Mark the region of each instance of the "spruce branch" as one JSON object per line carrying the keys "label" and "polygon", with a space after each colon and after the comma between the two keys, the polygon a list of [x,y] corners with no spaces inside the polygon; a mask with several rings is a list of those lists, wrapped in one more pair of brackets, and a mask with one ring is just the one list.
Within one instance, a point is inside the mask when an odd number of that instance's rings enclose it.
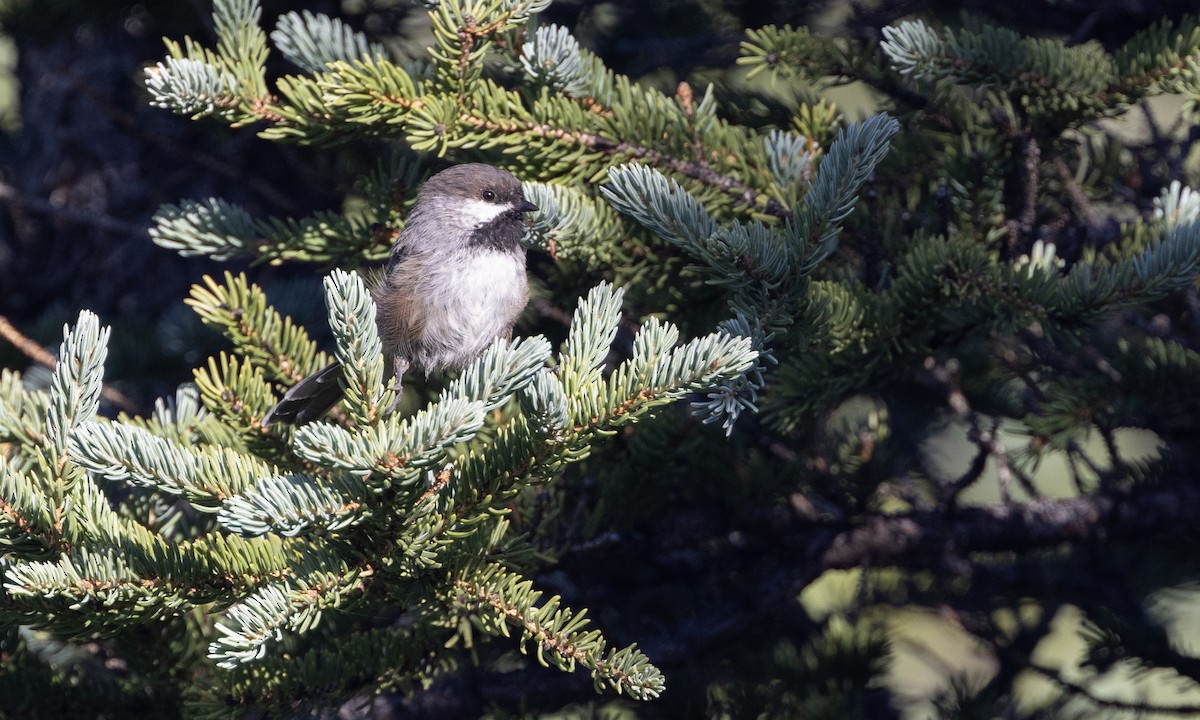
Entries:
{"label": "spruce branch", "polygon": [[273,475],[263,478],[247,491],[223,502],[217,519],[226,530],[246,536],[255,536],[273,532],[289,538],[307,532],[334,533],[361,522],[369,514],[360,498],[366,494],[366,488],[357,478],[340,474],[333,481],[312,475]]}
{"label": "spruce branch", "polygon": [[572,673],[579,665],[591,671],[596,690],[600,692],[607,687],[638,700],[657,698],[665,689],[664,677],[635,646],[606,652],[606,643],[597,631],[584,629],[589,625],[584,612],[576,613],[560,605],[560,598],[555,596],[540,604],[542,593],[533,589],[531,582],[494,564],[490,564],[471,574],[455,581],[453,603],[478,614],[484,631],[509,636],[509,626],[521,631],[522,651],[526,652],[526,643],[534,643],[537,660],[544,666],[554,666]]}
{"label": "spruce branch", "polygon": [[309,217],[255,220],[243,207],[210,197],[206,202],[184,201],[179,204],[164,204],[156,212],[149,232],[155,243],[186,256],[208,256],[221,261],[247,256],[259,262],[279,262],[283,260],[295,260],[307,262],[336,262],[347,258],[371,260],[382,259],[386,254],[385,244],[379,243],[371,231],[369,218],[350,218],[338,213],[318,212]]}
{"label": "spruce branch", "polygon": [[834,44],[828,39],[812,35],[807,28],[801,27],[767,25],[761,28],[748,30],[746,34],[748,40],[742,41],[737,64],[750,66],[749,79],[769,70],[773,79],[789,79],[797,74],[812,78],[817,78],[837,73],[839,52]]}
{"label": "spruce branch", "polygon": [[534,374],[543,368],[551,355],[550,343],[541,336],[530,338],[519,338],[513,341],[498,339],[484,351],[483,355],[461,371],[442,393],[440,400],[458,399],[483,403],[483,412],[488,412],[502,405],[516,392],[530,383]]}
{"label": "spruce branch", "polygon": [[189,448],[133,425],[93,422],[81,427],[72,434],[70,444],[73,459],[86,469],[111,481],[124,481],[173,496],[182,496],[200,512],[216,512],[223,501],[253,485],[260,479],[271,475],[274,469],[257,459],[223,447]]}
{"label": "spruce branch", "polygon": [[611,345],[616,336],[624,292],[606,283],[601,283],[592,289],[576,309],[572,317],[568,335],[560,354],[559,377],[566,393],[570,395],[598,378],[601,364],[608,354]]}
{"label": "spruce branch", "polygon": [[436,404],[402,421],[393,417],[355,432],[325,423],[313,423],[296,430],[294,450],[302,458],[322,466],[360,473],[370,473],[386,482],[395,481],[402,485],[412,485],[423,469],[440,461],[447,447],[471,439],[484,422],[483,402],[453,398]]}
{"label": "spruce branch", "polygon": [[[83,310],[74,328],[64,325],[64,338],[59,351],[59,360],[52,374],[44,432],[33,455],[37,471],[32,477],[37,478],[49,509],[51,525],[40,529],[50,531],[63,548],[68,546],[82,534],[95,530],[79,512],[86,512],[86,498],[99,494],[93,482],[84,471],[71,461],[68,445],[71,433],[94,418],[98,409],[109,329],[100,327],[97,315]],[[45,517],[40,512],[35,517]],[[16,498],[5,498],[9,502]]]}
{"label": "spruce branch", "polygon": [[206,203],[186,202],[178,206],[169,204],[160,207],[154,217],[155,226],[150,229],[151,238],[160,246],[177,251],[184,256],[208,255],[217,260],[226,260],[246,254],[250,245],[259,232],[251,216],[242,208],[212,197]]}
{"label": "spruce branch", "polygon": [[265,75],[265,62],[268,52],[265,34],[260,27],[261,9],[257,0],[214,0],[213,18],[218,40],[216,53],[230,73],[236,78],[240,89],[256,100],[268,97]]}
{"label": "spruce branch", "polygon": [[[40,365],[54,370],[56,362],[53,354],[19,330],[5,316],[0,316],[0,337],[3,337],[28,358]],[[111,385],[103,384],[100,390],[100,396],[109,402],[128,413],[134,412],[137,408],[125,394]],[[0,413],[0,426],[7,419],[16,419],[19,413]],[[0,370],[0,372],[11,372],[6,370]],[[16,397],[16,393],[9,396]]]}
{"label": "spruce branch", "polygon": [[[428,499],[440,519],[432,533],[469,535],[474,525],[500,511],[521,487],[553,478],[565,465],[586,458],[593,443],[660,406],[692,392],[706,392],[750,369],[757,356],[748,339],[718,333],[696,339],[681,346],[667,347],[678,335],[674,326],[651,322],[638,344],[639,356],[620,365],[607,380],[598,369],[614,336],[623,293],[602,282],[579,304],[558,361],[557,374],[535,374],[521,394],[522,406],[539,410],[535,415],[518,415],[502,428],[485,452],[471,452],[454,463],[454,471]],[[645,388],[632,380],[637,377],[648,378],[652,385]]]}
{"label": "spruce branch", "polygon": [[899,123],[882,114],[845,127],[825,155],[804,198],[793,210],[784,231],[758,222],[717,224],[697,198],[654,169],[634,164],[612,169],[602,193],[617,209],[630,215],[662,237],[676,244],[702,263],[694,269],[710,277],[709,282],[735,291],[729,302],[735,313],[762,318],[764,325],[774,331],[784,329],[798,313],[793,308],[805,301],[808,276],[835,251],[843,223],[858,200],[858,192],[887,152]]}
{"label": "spruce branch", "polygon": [[277,121],[281,119],[274,107],[275,100],[266,87],[265,62],[268,52],[265,35],[257,25],[262,14],[257,0],[214,0],[213,18],[218,37],[216,50],[209,49],[187,36],[182,44],[165,39],[168,53],[167,63],[145,68],[146,84],[158,106],[191,116],[215,115],[237,126],[261,120]]}
{"label": "spruce branch", "polygon": [[208,276],[204,276],[204,286],[194,285],[186,304],[192,307],[206,324],[215,327],[229,338],[239,353],[245,356],[262,369],[269,378],[289,384],[294,383],[329,363],[327,356],[316,349],[316,344],[307,338],[307,333],[267,304],[266,296],[260,288],[249,284],[245,274],[235,276],[226,271],[223,286]]}
{"label": "spruce branch", "polygon": [[594,82],[587,58],[579,44],[567,28],[551,24],[538,28],[522,47],[520,62],[528,76],[558,92],[562,92],[572,97],[599,96],[592,90]]}
{"label": "spruce branch", "polygon": [[26,389],[21,374],[4,368],[0,373],[0,442],[9,443],[34,451],[41,445],[45,430],[50,396],[45,392],[31,392]]}
{"label": "spruce branch", "polygon": [[1195,15],[1186,15],[1176,22],[1165,18],[1136,34],[1114,53],[1114,63],[1124,91],[1133,98],[1152,92],[1182,92],[1197,76],[1196,62],[1200,61],[1200,23]]}
{"label": "spruce branch", "polygon": [[637,160],[669,170],[699,183],[722,191],[754,212],[779,219],[788,219],[792,212],[776,199],[761,191],[757,190],[732,174],[725,174],[717,171],[708,162],[682,159],[649,147],[625,142],[613,142],[600,137],[580,136],[587,145],[620,159]]}
{"label": "spruce branch", "polygon": [[100,328],[98,316],[88,311],[82,311],[74,328],[64,326],[64,340],[59,349],[59,361],[56,365],[51,383],[46,432],[47,442],[59,453],[65,453],[70,434],[78,427],[94,418],[98,408],[110,328]]}
{"label": "spruce branch", "polygon": [[310,133],[317,133],[311,140],[337,141],[349,138],[345,123],[361,126],[364,132],[385,134],[403,131],[413,112],[420,110],[437,97],[427,95],[419,82],[406,69],[378,56],[350,61],[336,61],[310,79],[302,77],[286,78],[280,82],[280,93],[293,104],[279,126],[263,131],[266,138],[308,142]]}
{"label": "spruce branch", "polygon": [[758,412],[757,401],[759,392],[767,385],[764,375],[768,365],[778,365],[778,361],[770,347],[775,335],[765,332],[761,322],[752,322],[742,313],[733,318],[722,322],[718,329],[727,336],[747,338],[756,356],[753,366],[740,375],[730,378],[707,393],[707,400],[691,402],[694,414],[702,418],[705,425],[720,421],[728,437],[732,432],[732,428],[743,411]]}
{"label": "spruce branch", "polygon": [[1168,226],[1161,241],[1149,247],[1134,257],[1098,267],[1088,262],[1076,263],[1067,274],[1059,291],[1058,298],[1066,316],[1077,314],[1085,315],[1108,311],[1135,302],[1146,302],[1163,297],[1173,291],[1190,287],[1200,269],[1200,223],[1193,221]]}
{"label": "spruce branch", "polygon": [[526,197],[540,209],[532,215],[532,223],[527,227],[523,245],[547,252],[554,261],[579,262],[588,270],[610,267],[627,261],[613,251],[625,238],[625,229],[610,205],[599,200],[594,193],[582,186],[527,182],[523,184]]}
{"label": "spruce branch", "polygon": [[698,256],[704,253],[704,244],[714,233],[716,224],[702,204],[676,182],[651,167],[637,164],[629,164],[608,170],[608,183],[600,189],[604,197],[620,211],[630,215],[657,235],[683,247]]}
{"label": "spruce branch", "polygon": [[569,408],[562,383],[549,369],[543,368],[522,389],[519,395],[522,411],[533,429],[544,434],[556,442],[561,442],[569,424]]}
{"label": "spruce branch", "polygon": [[165,588],[160,583],[147,583],[126,561],[121,552],[112,548],[96,551],[80,548],[55,560],[16,562],[5,570],[4,590],[26,608],[26,622],[70,636],[109,632],[126,625],[157,620],[189,608],[190,604],[178,591]]}
{"label": "spruce branch", "polygon": [[346,407],[352,420],[360,425],[372,425],[378,422],[384,405],[386,391],[383,384],[384,362],[376,320],[376,306],[365,284],[357,274],[336,270],[324,279],[329,321],[336,340],[336,356],[342,368]]}
{"label": "spruce branch", "polygon": [[228,112],[235,99],[236,80],[220,69],[200,60],[171,56],[153,66],[145,68],[145,85],[151,96],[151,105],[196,119],[204,116]]}
{"label": "spruce branch", "polygon": [[880,47],[891,60],[893,69],[915,79],[946,82],[1005,93],[1012,105],[1037,118],[1068,126],[1105,112],[1119,81],[1114,59],[1096,43],[1068,46],[1059,40],[1023,37],[1009,29],[986,26],[977,32],[947,29],[939,32],[920,21],[908,21],[883,29],[885,40]]}
{"label": "spruce branch", "polygon": [[199,709],[227,715],[231,705],[244,711],[274,709],[289,715],[324,709],[364,691],[412,691],[428,686],[432,679],[456,667],[455,658],[441,651],[444,640],[423,626],[402,629],[390,627],[345,633],[334,644],[318,644],[281,660],[269,654],[253,665],[236,667],[225,675],[224,684],[213,688],[201,698]]}
{"label": "spruce branch", "polygon": [[222,352],[215,358],[210,357],[206,367],[197,368],[194,372],[195,383],[204,407],[220,421],[221,425],[237,435],[248,447],[275,457],[286,449],[275,433],[263,427],[262,420],[277,401],[271,384],[266,381],[261,367]]}
{"label": "spruce branch", "polygon": [[1162,223],[1166,229],[1173,229],[1180,225],[1193,224],[1200,220],[1200,193],[1184,185],[1178,181],[1173,181],[1153,202],[1153,219]]}
{"label": "spruce branch", "polygon": [[574,419],[580,429],[605,430],[636,420],[637,416],[654,407],[682,397],[691,392],[704,391],[733,379],[752,368],[758,353],[751,348],[750,339],[718,333],[695,339],[681,346],[666,349],[679,336],[675,326],[651,320],[642,326],[635,341],[635,354],[630,360],[617,367],[602,389],[598,388],[580,398],[572,409]]}
{"label": "spruce branch", "polygon": [[[55,546],[57,539],[53,531],[54,519],[51,507],[45,502],[41,484],[32,474],[17,467],[5,455],[0,455],[0,543],[6,547],[4,557],[8,563],[19,559],[41,559]],[[4,568],[4,564],[0,564],[0,573]]]}
{"label": "spruce branch", "polygon": [[147,427],[154,434],[187,446],[205,443],[232,445],[235,435],[203,407],[198,389],[194,383],[184,383],[177,387],[172,395],[156,399],[149,417],[144,422],[123,413],[117,417],[120,421]]}
{"label": "spruce branch", "polygon": [[[240,86],[232,97],[222,97],[218,104],[237,108],[221,116],[235,124],[265,119],[264,137],[301,142],[338,142],[350,138],[344,126],[352,123],[361,133],[404,137],[412,148],[444,153],[453,148],[517,144],[560,157],[555,165],[562,173],[576,170],[579,159],[599,154],[615,161],[640,160],[719,189],[754,212],[787,218],[787,207],[743,180],[738,172],[720,170],[695,154],[708,135],[734,141],[736,130],[716,118],[711,87],[698,107],[686,112],[682,104],[656,93],[645,94],[625,77],[614,76],[591,54],[580,51],[580,81],[590,84],[584,103],[622,101],[621,118],[615,123],[587,107],[576,105],[573,112],[556,103],[527,105],[517,93],[507,92],[480,75],[484,55],[496,33],[523,22],[544,6],[544,2],[496,2],[492,0],[465,11],[459,3],[442,3],[432,12],[438,44],[432,53],[443,93],[434,86],[424,86],[401,68],[379,56],[331,61],[310,77],[290,76],[277,82],[281,100]],[[669,111],[680,132],[666,134],[695,140],[677,148],[661,148],[662,128],[642,127],[652,116],[649,110]],[[171,57],[186,57],[214,66],[237,64],[188,40],[186,50],[170,43]],[[570,37],[559,33],[555,57],[571,58]],[[728,157],[758,153],[737,140]],[[178,246],[204,242],[185,238],[169,240]],[[230,25],[240,27],[247,14],[239,12]],[[307,249],[301,246],[290,253],[300,257]],[[221,252],[246,251],[240,245]],[[532,70],[538,58],[526,58]]]}
{"label": "spruce branch", "polygon": [[778,185],[783,187],[806,186],[810,181],[813,162],[812,142],[809,138],[797,136],[788,132],[776,129],[771,131],[764,140],[768,160],[773,178]]}
{"label": "spruce branch", "polygon": [[290,12],[278,18],[275,29],[270,35],[270,39],[289,61],[310,73],[325,69],[330,63],[338,61],[351,61],[365,57],[384,55],[386,51],[382,45],[369,42],[363,34],[353,30],[339,19],[305,10],[301,13]]}
{"label": "spruce branch", "polygon": [[859,191],[889,150],[891,140],[899,130],[899,123],[885,114],[877,114],[860,123],[852,123],[840,132],[819,166],[815,179],[800,208],[794,209],[789,225],[793,242],[792,256],[800,260],[797,270],[802,275],[808,274],[835,250],[842,223],[857,203]]}
{"label": "spruce branch", "polygon": [[784,282],[798,280],[789,249],[789,242],[778,230],[757,221],[743,223],[735,221],[719,227],[696,197],[656,170],[638,165],[629,165],[609,170],[609,183],[601,191],[617,209],[629,214],[660,236],[677,245],[702,263],[688,268],[706,276],[709,283],[731,289],[735,293],[729,302],[735,311],[753,315],[762,314],[768,323],[778,327],[790,322],[792,313],[771,299],[771,294],[783,296],[795,294],[796,290],[783,287]]}
{"label": "spruce branch", "polygon": [[460,104],[466,101],[470,83],[480,77],[482,56],[489,50],[494,36],[512,26],[523,23],[532,15],[542,11],[549,5],[550,0],[482,0],[468,6],[464,3],[440,2],[430,13],[436,45],[429,50],[439,85],[456,95]]}
{"label": "spruce branch", "polygon": [[230,608],[223,621],[215,625],[219,636],[209,645],[209,657],[217,662],[217,666],[228,670],[263,659],[269,645],[282,640],[284,631],[302,634],[317,626],[324,610],[338,606],[344,599],[360,594],[363,588],[358,571],[341,572],[315,571],[293,581],[264,585]]}

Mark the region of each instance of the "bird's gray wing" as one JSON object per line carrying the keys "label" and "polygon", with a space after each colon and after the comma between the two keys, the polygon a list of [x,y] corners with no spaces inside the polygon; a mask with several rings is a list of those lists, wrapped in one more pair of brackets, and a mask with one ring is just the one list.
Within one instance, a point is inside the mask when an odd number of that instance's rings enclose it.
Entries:
{"label": "bird's gray wing", "polygon": [[339,381],[341,370],[339,362],[334,362],[319,371],[303,379],[288,390],[280,401],[263,419],[263,425],[267,426],[273,423],[282,422],[299,426],[321,417],[343,397],[343,391]]}

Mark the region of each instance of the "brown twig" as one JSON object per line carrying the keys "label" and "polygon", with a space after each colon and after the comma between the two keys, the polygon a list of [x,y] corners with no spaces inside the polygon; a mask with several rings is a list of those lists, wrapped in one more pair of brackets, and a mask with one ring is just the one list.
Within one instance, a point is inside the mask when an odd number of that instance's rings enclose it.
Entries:
{"label": "brown twig", "polygon": [[737,198],[747,206],[784,220],[791,218],[792,212],[776,199],[763,196],[737,177],[722,174],[703,161],[692,161],[668,155],[660,151],[630,142],[620,142],[597,134],[557,127],[548,124],[532,122],[501,122],[469,114],[459,116],[460,121],[479,129],[513,133],[527,132],[539,137],[544,137],[600,151],[610,156],[622,156],[643,161],[669,170],[720,190]]}
{"label": "brown twig", "polygon": [[1083,191],[1063,157],[1055,155],[1052,161],[1052,165],[1062,181],[1076,211],[1088,226],[1098,228],[1101,224],[1100,218],[1092,206],[1091,201]]}
{"label": "brown twig", "polygon": [[1011,170],[1005,180],[1005,190],[1006,204],[1017,209],[1016,217],[1007,220],[1008,238],[1008,251],[1011,257],[1016,257],[1022,250],[1026,251],[1032,246],[1039,185],[1038,170],[1041,157],[1041,149],[1031,127],[1027,123],[1019,128],[1014,119],[1000,108],[993,108],[991,117],[998,130],[1012,143],[1013,154],[1021,159],[1020,166]]}
{"label": "brown twig", "polygon": [[[28,357],[37,363],[52,369],[56,366],[56,358],[35,341],[26,336],[10,323],[6,317],[0,314],[0,335]],[[135,413],[139,410],[136,404],[121,392],[106,384],[102,386],[101,396],[122,410],[131,413]]]}
{"label": "brown twig", "polygon": [[1042,499],[1021,503],[1004,503],[991,506],[960,508],[952,517],[937,511],[918,510],[903,514],[870,516],[858,526],[844,531],[833,540],[821,561],[822,570],[858,567],[868,561],[877,566],[925,567],[936,566],[948,548],[956,548],[958,552],[1022,552],[1099,539],[1152,537],[1165,527],[1188,526],[1200,518],[1200,492],[1191,488],[1172,488],[1142,492],[1123,499],[1100,495],[1060,499]]}

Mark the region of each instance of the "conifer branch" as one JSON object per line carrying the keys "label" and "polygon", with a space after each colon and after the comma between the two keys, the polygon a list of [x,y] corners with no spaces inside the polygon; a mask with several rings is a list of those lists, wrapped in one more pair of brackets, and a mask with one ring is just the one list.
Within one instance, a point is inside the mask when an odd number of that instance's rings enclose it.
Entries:
{"label": "conifer branch", "polygon": [[483,403],[483,411],[488,412],[502,405],[517,391],[530,383],[533,375],[543,368],[551,354],[550,343],[540,336],[530,338],[521,338],[511,341],[501,339],[496,341],[485,350],[482,356],[460,372],[459,376],[449,383],[441,396],[441,400],[458,399]]}
{"label": "conifer branch", "polygon": [[194,372],[196,386],[205,407],[252,447],[259,447],[273,436],[262,424],[262,420],[277,400],[271,386],[264,378],[262,367],[221,352],[216,358],[209,358],[207,367],[197,368]]}
{"label": "conifer branch", "polygon": [[200,60],[171,56],[164,61],[145,69],[146,86],[152,96],[154,105],[196,119],[204,116],[229,112],[229,108],[236,103],[235,86],[237,80],[215,67]]}
{"label": "conifer branch", "polygon": [[796,74],[817,78],[828,74],[839,53],[831,41],[811,34],[807,28],[787,25],[780,27],[769,25],[761,28],[748,30],[747,39],[741,43],[741,54],[737,61],[739,65],[750,65],[751,69],[748,77],[754,77],[769,70],[775,77],[787,79]]}
{"label": "conifer branch", "polygon": [[388,244],[379,242],[370,229],[370,223],[360,218],[351,219],[339,213],[319,212],[307,218],[254,221],[242,207],[217,199],[210,199],[205,202],[185,201],[178,205],[168,204],[159,208],[154,217],[155,224],[149,231],[154,243],[187,256],[209,256],[220,261],[249,256],[257,261],[276,262],[287,260],[314,262],[334,262],[346,258],[380,260],[386,256]]}
{"label": "conifer branch", "polygon": [[612,288],[608,283],[601,283],[590,291],[574,312],[567,339],[562,348],[559,375],[565,391],[569,395],[574,394],[578,389],[599,377],[599,370],[616,336],[624,290]]}
{"label": "conifer branch", "polygon": [[206,324],[216,327],[228,337],[240,354],[256,361],[271,378],[290,384],[300,380],[328,363],[327,355],[319,352],[302,328],[295,326],[290,318],[285,318],[267,304],[265,295],[260,288],[249,284],[244,273],[236,277],[226,271],[224,275],[225,285],[219,285],[212,277],[204,276],[204,286],[194,285],[191,295],[185,302],[195,310]]}
{"label": "conifer branch", "polygon": [[104,362],[107,356],[107,343],[110,332],[109,328],[100,328],[97,316],[85,310],[80,314],[75,328],[64,327],[64,341],[61,345],[50,388],[50,402],[47,420],[47,441],[52,450],[65,455],[69,436],[76,428],[94,418],[98,409]]}
{"label": "conifer branch", "polygon": [[360,58],[385,55],[385,50],[382,45],[368,41],[365,35],[354,31],[339,19],[305,10],[301,13],[291,12],[279,17],[270,38],[288,60],[310,73],[322,70],[331,63],[339,61],[352,61]]}
{"label": "conifer branch", "polygon": [[1111,58],[1096,45],[1091,44],[1069,47],[1060,41],[1025,38],[1010,30],[986,26],[981,32],[944,30],[941,34],[918,20],[884,28],[885,43],[880,44],[898,72],[920,79],[941,80],[1001,89],[1017,95],[1039,98],[1056,107],[1064,95],[1070,98],[1069,102],[1092,103],[1115,83],[1116,72]]}
{"label": "conifer branch", "polygon": [[435,404],[403,421],[390,417],[375,425],[354,432],[332,425],[316,423],[304,426],[296,432],[295,451],[302,457],[316,464],[353,472],[372,473],[406,484],[414,482],[419,471],[441,460],[446,447],[470,439],[482,425],[484,418],[483,402],[454,398]]}
{"label": "conifer branch", "polygon": [[482,618],[485,630],[508,636],[508,626],[519,628],[523,641],[535,643],[537,660],[546,667],[552,664],[566,671],[574,671],[577,664],[590,670],[598,691],[606,686],[638,700],[654,699],[664,691],[665,683],[662,675],[635,646],[605,653],[606,644],[596,631],[584,631],[588,623],[583,612],[575,613],[561,606],[557,595],[538,606],[542,593],[533,589],[530,582],[495,565],[489,565],[473,579],[464,578],[455,581],[455,603],[472,610],[489,612]]}
{"label": "conifer branch", "polygon": [[372,425],[378,422],[385,398],[382,346],[376,323],[376,307],[365,284],[358,275],[336,270],[324,279],[329,322],[337,342],[336,355],[342,370],[346,406],[353,421],[360,425]]}
{"label": "conifer branch", "polygon": [[[41,345],[22,333],[5,317],[0,314],[0,337],[2,337],[33,361],[45,367],[53,369],[57,362],[54,355],[45,350]],[[106,400],[119,408],[128,412],[134,412],[137,408],[131,400],[117,389],[106,384],[101,387],[101,396]]]}
{"label": "conifer branch", "polygon": [[252,489],[228,500],[221,507],[218,520],[227,530],[247,536],[263,535],[269,532],[291,537],[310,531],[337,532],[362,521],[368,514],[360,498],[367,490],[357,478],[341,475],[333,482],[311,475],[272,476],[261,478]]}
{"label": "conifer branch", "polygon": [[[133,570],[118,551],[111,549],[92,553],[85,548],[66,555],[57,560],[15,563],[6,570],[5,590],[16,600],[41,609],[31,618],[37,624],[68,635],[79,635],[89,631],[112,630],[131,623],[158,620],[187,608],[189,604],[178,591],[156,582],[147,582]],[[79,612],[88,606],[91,612]]]}
{"label": "conifer branch", "polygon": [[364,589],[358,571],[342,572],[319,571],[293,581],[265,585],[228,610],[225,620],[215,626],[219,637],[209,645],[209,657],[217,662],[218,667],[230,669],[263,659],[269,645],[282,639],[284,630],[303,634],[319,623],[324,610],[339,605],[345,598],[357,595]]}
{"label": "conifer branch", "polygon": [[210,708],[215,712],[228,712],[230,705],[247,710],[274,708],[282,712],[297,713],[328,707],[332,698],[335,703],[364,691],[412,691],[427,686],[432,679],[453,669],[456,664],[452,657],[440,652],[442,640],[422,626],[409,629],[382,628],[344,634],[336,643],[312,647],[283,662],[269,655],[256,664],[239,667],[229,672],[225,688],[215,688],[202,699],[204,709]]}
{"label": "conifer branch", "polygon": [[112,481],[125,481],[171,495],[184,497],[200,512],[216,512],[223,501],[251,486],[261,478],[271,475],[272,469],[264,463],[227,448],[188,448],[155,435],[143,428],[117,423],[90,423],[71,435],[70,447],[73,459],[86,469]]}
{"label": "conifer branch", "polygon": [[44,556],[58,541],[53,529],[53,518],[50,508],[44,503],[42,489],[35,478],[17,468],[4,456],[0,456],[0,537],[8,548],[5,557],[11,561],[20,558],[36,559]]}

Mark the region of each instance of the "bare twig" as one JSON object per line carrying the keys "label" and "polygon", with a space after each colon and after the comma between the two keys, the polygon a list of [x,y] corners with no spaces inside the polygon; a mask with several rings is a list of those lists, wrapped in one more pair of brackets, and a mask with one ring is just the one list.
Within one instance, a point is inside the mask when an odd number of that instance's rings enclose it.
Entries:
{"label": "bare twig", "polygon": [[[10,323],[6,317],[0,314],[0,335],[28,357],[37,363],[52,369],[56,366],[56,358],[35,341],[26,336]],[[114,405],[127,412],[134,413],[139,412],[136,404],[121,392],[106,384],[102,386],[101,395]]]}
{"label": "bare twig", "polygon": [[1093,208],[1090,200],[1076,181],[1074,174],[1062,157],[1056,155],[1052,160],[1052,165],[1061,180],[1077,212],[1087,225],[1094,228],[1099,228],[1101,224],[1100,218]]}
{"label": "bare twig", "polygon": [[874,566],[937,567],[950,547],[957,552],[1027,551],[1101,539],[1152,537],[1167,527],[1190,527],[1200,519],[1200,490],[1180,487],[1140,493],[1123,498],[1096,495],[1061,499],[1042,499],[1024,503],[1004,503],[991,506],[958,508],[952,517],[938,511],[923,510],[900,514],[870,516],[858,526],[841,532],[830,544],[822,559],[822,569],[854,568],[869,560]]}

